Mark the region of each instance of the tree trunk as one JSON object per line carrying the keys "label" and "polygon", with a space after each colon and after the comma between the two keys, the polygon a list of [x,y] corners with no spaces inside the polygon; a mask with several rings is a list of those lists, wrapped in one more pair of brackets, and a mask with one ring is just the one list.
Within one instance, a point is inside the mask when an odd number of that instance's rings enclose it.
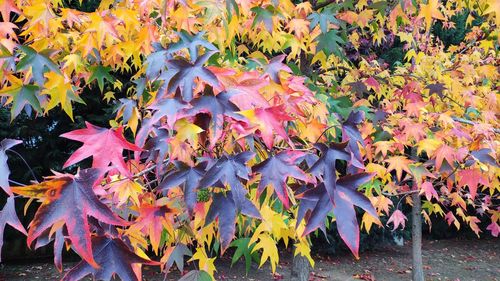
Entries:
{"label": "tree trunk", "polygon": [[308,281],[309,279],[310,270],[310,266],[309,262],[306,257],[303,256],[299,254],[293,258],[293,262],[291,270],[291,276],[290,280],[293,281]]}
{"label": "tree trunk", "polygon": [[424,275],[422,257],[422,224],[421,211],[422,211],[420,195],[417,193],[413,193],[412,196],[413,205],[412,210],[412,281],[424,281]]}

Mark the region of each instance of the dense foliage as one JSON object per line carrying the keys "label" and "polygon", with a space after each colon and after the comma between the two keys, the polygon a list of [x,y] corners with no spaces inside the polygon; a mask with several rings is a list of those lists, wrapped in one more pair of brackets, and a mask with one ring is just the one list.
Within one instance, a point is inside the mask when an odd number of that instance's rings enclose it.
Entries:
{"label": "dense foliage", "polygon": [[[335,227],[347,247],[358,257],[360,233],[357,211],[362,210],[361,228],[368,232],[374,227],[383,227],[380,216],[394,229],[405,226],[402,204],[412,204],[409,194],[421,193],[424,219],[430,224],[433,215],[458,228],[465,224],[480,235],[479,220],[488,221],[486,229],[496,237],[500,231],[498,150],[500,7],[497,0],[459,1],[309,1],[225,0],[91,1],[87,3],[56,0],[35,1],[0,0],[0,110],[11,112],[6,130],[26,130],[35,123],[50,132],[69,128],[41,154],[62,158],[56,147],[65,140],[76,146],[60,169],[40,183],[24,185],[11,181],[7,158],[20,146],[35,147],[44,141],[43,135],[31,135],[28,141],[5,139],[0,143],[0,186],[9,197],[0,214],[0,242],[7,223],[27,235],[28,245],[38,249],[53,241],[55,264],[62,271],[62,251],[71,249],[83,259],[65,275],[64,280],[78,280],[89,274],[108,281],[114,273],[124,280],[141,280],[141,264],[158,265],[167,273],[175,264],[182,272],[186,255],[200,269],[185,275],[190,280],[214,278],[215,259],[233,247],[233,263],[243,257],[248,269],[253,259],[261,266],[268,260],[274,272],[279,261],[278,244],[294,245],[294,254],[304,256],[314,265],[310,249],[310,235]],[[39,202],[27,232],[17,217],[14,205],[19,195]]]}

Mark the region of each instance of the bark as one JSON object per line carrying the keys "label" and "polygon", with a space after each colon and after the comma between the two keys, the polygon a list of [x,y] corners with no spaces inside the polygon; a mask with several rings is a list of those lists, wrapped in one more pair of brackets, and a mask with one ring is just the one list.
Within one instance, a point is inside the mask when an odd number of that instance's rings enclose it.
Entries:
{"label": "bark", "polygon": [[424,275],[422,257],[422,222],[421,211],[422,211],[420,194],[416,193],[413,193],[412,196],[413,205],[412,210],[412,281],[424,281]]}
{"label": "bark", "polygon": [[310,267],[309,261],[306,258],[299,254],[293,258],[293,263],[291,269],[291,276],[290,280],[293,281],[309,281]]}

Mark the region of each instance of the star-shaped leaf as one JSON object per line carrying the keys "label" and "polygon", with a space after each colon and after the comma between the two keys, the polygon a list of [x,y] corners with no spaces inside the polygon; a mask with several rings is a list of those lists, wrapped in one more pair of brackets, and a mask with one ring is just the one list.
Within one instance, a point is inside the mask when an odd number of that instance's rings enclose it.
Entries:
{"label": "star-shaped leaf", "polygon": [[122,154],[124,149],[135,151],[140,151],[141,149],[135,145],[126,141],[123,135],[123,127],[119,127],[118,129],[109,129],[98,127],[86,122],[86,129],[80,129],[67,133],[61,135],[61,137],[82,142],[83,142],[83,146],[76,150],[64,164],[64,168],[79,162],[91,156],[93,157],[93,162],[92,167],[106,170],[110,163],[123,174],[127,176],[130,172],[127,168]]}
{"label": "star-shaped leaf", "polygon": [[64,174],[52,177],[48,180],[38,184],[21,187],[12,187],[12,191],[17,194],[27,197],[40,199],[42,203],[38,209],[29,227],[27,243],[30,245],[48,229],[57,223],[63,221],[68,231],[68,235],[74,250],[91,265],[97,267],[98,263],[93,258],[90,240],[90,228],[88,220],[88,216],[93,217],[104,223],[123,226],[128,225],[128,222],[118,217],[104,204],[100,201],[93,191],[93,187],[99,176],[99,172],[95,169],[82,170],[76,175]]}
{"label": "star-shaped leaf", "polygon": [[166,175],[163,181],[158,187],[158,191],[166,191],[174,187],[181,186],[183,187],[184,197],[185,202],[189,213],[191,213],[195,207],[197,196],[196,192],[199,185],[199,181],[203,176],[205,174],[206,162],[202,162],[195,167],[191,167],[179,161],[176,163],[177,168]]}
{"label": "star-shaped leaf", "polygon": [[95,280],[103,280],[108,281],[112,279],[115,274],[122,280],[138,281],[142,279],[140,267],[135,267],[134,265],[146,264],[147,265],[159,265],[159,263],[157,262],[145,259],[132,252],[126,244],[120,238],[112,238],[104,236],[92,237],[92,250],[94,254],[94,258],[101,267],[96,268],[84,260],[83,260],[70,270],[66,274],[61,281],[79,280],[83,279],[87,275],[91,274]]}
{"label": "star-shaped leaf", "polygon": [[7,201],[3,208],[0,212],[0,262],[1,260],[1,252],[3,244],[3,236],[5,227],[7,224],[11,226],[26,235],[27,235],[26,231],[23,226],[19,220],[17,215],[15,205],[14,198],[15,197],[11,196],[7,198]]}
{"label": "star-shaped leaf", "polygon": [[222,134],[224,126],[224,115],[238,121],[247,121],[244,116],[237,113],[238,109],[230,100],[234,94],[226,92],[222,92],[214,96],[213,93],[207,94],[193,100],[191,103],[193,107],[185,112],[187,116],[193,116],[199,113],[206,113],[211,115],[209,126],[210,130],[210,142],[212,146],[219,140]]}
{"label": "star-shaped leaf", "polygon": [[59,74],[62,74],[60,70],[56,64],[49,58],[51,53],[54,51],[50,50],[46,50],[40,53],[28,46],[22,45],[18,48],[25,54],[19,61],[17,65],[17,70],[20,71],[31,69],[31,74],[32,72],[34,82],[40,86],[43,86],[45,80],[44,75],[44,71],[49,70],[55,72]]}
{"label": "star-shaped leaf", "polygon": [[196,61],[198,57],[198,49],[200,46],[204,48],[209,51],[217,51],[217,48],[211,43],[202,38],[205,32],[200,32],[195,35],[190,35],[186,30],[182,30],[177,33],[180,39],[179,41],[173,44],[168,47],[168,51],[173,53],[185,48],[187,48],[189,51],[190,58],[192,62]]}
{"label": "star-shaped leaf", "polygon": [[344,143],[332,143],[328,146],[325,144],[316,144],[315,146],[321,151],[322,155],[315,164],[311,167],[310,172],[315,176],[322,179],[324,183],[325,188],[330,198],[330,201],[333,202],[334,198],[334,191],[336,188],[337,177],[336,172],[336,160],[343,160],[347,161],[351,159],[349,154],[346,149],[348,143],[346,142]]}
{"label": "star-shaped leaf", "polygon": [[242,184],[240,180],[249,180],[249,168],[244,164],[254,157],[254,153],[246,151],[235,155],[224,155],[215,162],[208,170],[200,181],[199,188],[204,188],[213,186],[219,182],[230,187],[231,191],[230,195],[237,209],[249,216],[256,217],[261,217],[257,209],[246,197],[247,191]]}
{"label": "star-shaped leaf", "polygon": [[179,87],[181,87],[182,96],[184,101],[190,102],[193,98],[193,89],[195,86],[195,79],[198,78],[214,87],[218,86],[219,82],[216,76],[209,70],[202,65],[214,54],[214,52],[208,52],[196,59],[195,63],[191,63],[182,59],[174,59],[167,61],[167,67],[175,73],[171,78],[168,84],[168,93],[174,92]]}
{"label": "star-shaped leaf", "polygon": [[289,209],[289,196],[288,192],[289,188],[287,182],[289,177],[308,182],[309,178],[296,164],[296,160],[304,155],[304,153],[299,151],[286,150],[281,152],[276,155],[270,157],[252,168],[253,172],[260,173],[261,177],[258,188],[258,195],[264,190],[266,186],[271,185],[286,209]]}

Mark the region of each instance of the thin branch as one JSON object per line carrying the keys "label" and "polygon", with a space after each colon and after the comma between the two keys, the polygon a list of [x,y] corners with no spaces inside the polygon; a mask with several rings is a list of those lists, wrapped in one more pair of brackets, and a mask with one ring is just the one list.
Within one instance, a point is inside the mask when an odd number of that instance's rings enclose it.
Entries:
{"label": "thin branch", "polygon": [[19,157],[26,166],[30,172],[35,182],[39,182],[36,177],[35,173],[34,172],[30,166],[21,154],[16,151],[12,149],[8,149],[7,151],[9,151],[13,153]]}
{"label": "thin branch", "polygon": [[13,180],[9,179],[9,183],[10,182],[18,186],[27,186],[27,185]]}

